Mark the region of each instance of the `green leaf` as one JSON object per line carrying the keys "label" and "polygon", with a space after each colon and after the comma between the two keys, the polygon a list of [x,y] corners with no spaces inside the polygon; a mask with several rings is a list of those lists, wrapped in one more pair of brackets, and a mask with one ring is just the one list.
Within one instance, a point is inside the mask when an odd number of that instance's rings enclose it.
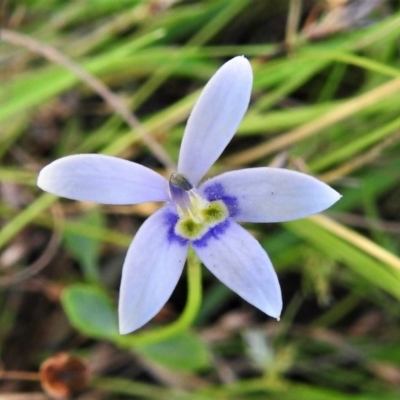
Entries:
{"label": "green leaf", "polygon": [[119,336],[117,318],[117,314],[114,305],[105,291],[99,287],[87,284],[73,284],[64,290],[61,297],[62,305],[72,325],[80,332],[90,337],[113,340]]}
{"label": "green leaf", "polygon": [[[65,231],[64,234],[65,245],[74,256],[81,266],[86,280],[93,282],[100,282],[99,273],[99,256],[101,244],[99,240],[89,237],[85,235],[73,232]],[[86,214],[80,222],[94,229],[103,228],[105,224],[103,215],[98,210],[94,210]]]}
{"label": "green leaf", "polygon": [[137,347],[136,349],[143,357],[169,368],[178,370],[193,371],[200,370],[210,367],[210,357],[209,352],[206,346],[195,334],[188,332],[183,332],[174,337],[158,343]]}

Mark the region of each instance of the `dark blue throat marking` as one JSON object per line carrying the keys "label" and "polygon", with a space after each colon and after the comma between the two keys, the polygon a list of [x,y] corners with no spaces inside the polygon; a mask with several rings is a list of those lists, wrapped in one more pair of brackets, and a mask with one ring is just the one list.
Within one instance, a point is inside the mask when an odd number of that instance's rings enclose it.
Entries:
{"label": "dark blue throat marking", "polygon": [[221,183],[215,183],[204,189],[204,193],[208,201],[214,201],[219,200],[223,201],[228,209],[230,218],[237,215],[239,211],[239,207],[237,198],[230,196],[226,193],[225,189]]}
{"label": "dark blue throat marking", "polygon": [[213,238],[218,239],[225,234],[226,231],[229,227],[231,223],[230,219],[228,218],[224,220],[224,221],[217,225],[211,228],[199,239],[195,240],[191,242],[194,248],[195,247],[206,247],[208,243],[209,240]]}
{"label": "dark blue throat marking", "polygon": [[168,211],[164,214],[164,218],[166,223],[168,227],[167,235],[167,239],[169,243],[177,243],[182,246],[187,244],[189,240],[180,236],[175,233],[175,227],[179,219],[179,217],[177,213],[173,213],[172,211]]}
{"label": "dark blue throat marking", "polygon": [[187,244],[189,242],[195,247],[206,247],[209,240],[213,238],[218,239],[224,234],[231,224],[230,217],[233,217],[238,214],[239,210],[238,202],[237,198],[228,195],[225,190],[222,184],[218,183],[215,183],[204,189],[203,192],[207,200],[211,202],[219,200],[223,202],[227,208],[229,213],[229,217],[219,224],[211,228],[199,239],[191,241],[175,233],[175,227],[179,219],[178,214],[170,210],[165,213],[164,218],[168,227],[167,236],[168,243],[177,243],[182,246]]}

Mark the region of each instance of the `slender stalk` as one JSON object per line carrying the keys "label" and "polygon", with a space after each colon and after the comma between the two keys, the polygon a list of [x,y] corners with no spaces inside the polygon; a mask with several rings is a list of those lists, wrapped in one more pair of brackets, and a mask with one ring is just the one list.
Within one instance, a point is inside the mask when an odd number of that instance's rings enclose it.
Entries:
{"label": "slender stalk", "polygon": [[157,328],[152,330],[119,337],[116,344],[127,348],[154,343],[166,340],[184,331],[192,325],[197,315],[201,305],[202,297],[202,290],[201,267],[200,262],[194,253],[190,248],[187,263],[188,296],[186,305],[184,310],[178,319],[172,323],[164,327]]}

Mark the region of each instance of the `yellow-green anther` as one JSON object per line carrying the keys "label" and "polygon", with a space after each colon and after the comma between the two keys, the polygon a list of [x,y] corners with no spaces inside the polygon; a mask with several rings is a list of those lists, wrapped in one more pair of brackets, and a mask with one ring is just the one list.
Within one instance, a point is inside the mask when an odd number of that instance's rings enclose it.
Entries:
{"label": "yellow-green anther", "polygon": [[200,239],[209,229],[224,221],[229,216],[228,209],[222,201],[213,201],[205,206],[204,208],[198,208],[193,216],[182,218],[178,221],[175,227],[175,233],[187,239],[192,240]]}
{"label": "yellow-green anther", "polygon": [[216,223],[222,222],[228,215],[228,211],[226,206],[225,205],[222,201],[214,201],[206,208],[200,211],[203,219],[205,223],[213,225]]}

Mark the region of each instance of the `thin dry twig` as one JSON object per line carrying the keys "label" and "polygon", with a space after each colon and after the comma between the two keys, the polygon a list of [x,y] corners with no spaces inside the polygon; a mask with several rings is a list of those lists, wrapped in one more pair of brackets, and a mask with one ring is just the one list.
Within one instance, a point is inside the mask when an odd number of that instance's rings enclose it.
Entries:
{"label": "thin dry twig", "polygon": [[396,140],[400,139],[400,132],[396,132],[396,133],[388,137],[368,151],[363,153],[347,162],[341,165],[337,168],[330,171],[319,176],[319,178],[325,182],[330,183],[334,182],[341,178],[371,162],[375,159],[381,154],[384,149],[390,147]]}
{"label": "thin dry twig", "polygon": [[42,393],[37,392],[31,393],[33,392],[29,393],[15,393],[1,394],[0,396],[0,400],[50,400],[48,399],[50,398]]}
{"label": "thin dry twig", "polygon": [[286,29],[285,41],[290,47],[294,45],[297,39],[298,30],[301,16],[302,6],[302,0],[291,0],[289,4],[289,10],[287,22]]}
{"label": "thin dry twig", "polygon": [[397,272],[400,272],[400,259],[395,255],[386,250],[360,234],[347,228],[334,220],[324,215],[313,215],[308,218],[317,224],[346,241],[353,244],[360,249],[391,267]]}
{"label": "thin dry twig", "polygon": [[368,15],[382,5],[383,0],[341,1],[335,1],[325,2],[325,11],[323,16],[318,21],[314,21],[305,26],[303,34],[307,39],[312,40],[321,39],[339,32],[345,32],[364,25],[366,24]]}
{"label": "thin dry twig", "polygon": [[54,229],[50,240],[47,246],[39,258],[29,266],[13,275],[0,278],[0,287],[4,287],[21,283],[23,281],[37,274],[46,267],[55,256],[61,243],[62,236],[61,231],[61,227],[63,219],[62,208],[56,204],[51,208],[54,221]]}
{"label": "thin dry twig", "polygon": [[34,381],[39,381],[39,373],[35,372],[17,371],[7,371],[3,370],[2,372],[0,369],[0,379],[5,380],[13,380]]}
{"label": "thin dry twig", "polygon": [[330,212],[329,215],[335,220],[354,227],[361,228],[372,229],[388,233],[400,234],[400,223],[370,218],[360,215],[349,213],[334,212]]}
{"label": "thin dry twig", "polygon": [[1,29],[0,34],[1,39],[9,43],[22,46],[36,53],[40,54],[49,60],[62,66],[71,72],[95,91],[116,113],[120,115],[125,122],[134,130],[138,133],[142,140],[148,147],[159,161],[167,168],[171,170],[175,170],[175,165],[163,148],[150,134],[144,127],[137,118],[128,108],[120,98],[116,95],[105,85],[99,80],[85,70],[78,64],[73,61],[52,46],[46,45],[30,37],[11,30]]}

